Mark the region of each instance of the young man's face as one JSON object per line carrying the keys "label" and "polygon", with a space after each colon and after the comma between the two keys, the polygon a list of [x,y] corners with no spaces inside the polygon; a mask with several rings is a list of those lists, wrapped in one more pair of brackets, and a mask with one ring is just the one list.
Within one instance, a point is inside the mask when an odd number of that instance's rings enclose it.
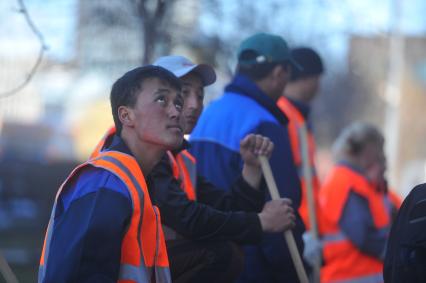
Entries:
{"label": "young man's face", "polygon": [[183,110],[183,114],[185,123],[185,134],[190,134],[194,128],[203,109],[204,87],[201,79],[198,75],[193,73],[190,73],[180,78],[182,85],[182,95],[185,101]]}
{"label": "young man's face", "polygon": [[155,78],[149,78],[144,80],[142,89],[139,92],[135,106],[131,110],[130,114],[133,120],[133,126],[140,141],[151,144],[157,145],[167,150],[178,148],[182,143],[184,131],[184,125],[182,117],[183,103],[183,99],[179,91],[171,86],[168,82]]}

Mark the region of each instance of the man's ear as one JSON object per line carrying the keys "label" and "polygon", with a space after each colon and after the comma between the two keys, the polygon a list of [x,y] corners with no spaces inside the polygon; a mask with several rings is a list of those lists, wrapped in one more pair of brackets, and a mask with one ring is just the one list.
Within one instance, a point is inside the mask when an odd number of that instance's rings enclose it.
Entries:
{"label": "man's ear", "polygon": [[277,66],[276,67],[277,71],[277,75],[281,77],[281,79],[283,75],[284,76],[287,82],[290,78],[291,72],[291,67],[288,65],[279,65]]}
{"label": "man's ear", "polygon": [[127,106],[119,106],[118,111],[118,117],[123,126],[125,126],[132,127],[134,124],[134,117],[132,109]]}
{"label": "man's ear", "polygon": [[270,72],[270,77],[273,81],[280,80],[282,78],[284,71],[282,67],[283,66],[278,65],[273,68],[271,74]]}

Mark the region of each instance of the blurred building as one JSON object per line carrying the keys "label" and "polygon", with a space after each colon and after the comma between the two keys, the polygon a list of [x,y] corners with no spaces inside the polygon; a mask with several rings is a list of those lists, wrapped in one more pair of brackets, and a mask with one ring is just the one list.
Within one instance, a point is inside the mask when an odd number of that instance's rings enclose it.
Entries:
{"label": "blurred building", "polygon": [[[404,50],[402,55],[401,86],[401,97],[397,104],[399,115],[397,124],[393,125],[394,129],[397,133],[397,149],[393,173],[397,184],[393,184],[402,195],[406,195],[415,184],[426,181],[426,149],[424,145],[426,141],[426,121],[424,114],[426,107],[426,37],[403,37]],[[362,107],[354,107],[354,111],[359,111],[358,116],[373,122],[382,128],[385,122],[385,112],[388,105],[385,98],[385,90],[389,65],[389,37],[367,37],[355,36],[351,39],[349,58],[349,68],[354,77],[356,94],[361,97],[360,101]]]}

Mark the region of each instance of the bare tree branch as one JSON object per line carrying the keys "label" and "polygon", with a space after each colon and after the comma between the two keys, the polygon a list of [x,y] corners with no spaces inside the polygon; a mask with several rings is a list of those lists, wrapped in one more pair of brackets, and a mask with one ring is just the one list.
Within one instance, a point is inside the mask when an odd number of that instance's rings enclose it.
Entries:
{"label": "bare tree branch", "polygon": [[37,59],[35,63],[31,69],[30,72],[26,77],[20,84],[13,88],[4,92],[0,93],[0,98],[3,98],[11,96],[17,93],[21,90],[31,81],[37,70],[42,61],[44,53],[47,48],[44,38],[42,34],[35,25],[31,18],[25,5],[24,0],[17,0],[20,7],[18,13],[22,13],[27,23],[31,30],[36,36],[40,44],[40,48],[38,54]]}
{"label": "bare tree branch", "polygon": [[144,33],[144,43],[143,41],[144,49],[143,64],[147,64],[152,61],[152,58],[154,54],[156,44],[157,44],[159,39],[164,38],[164,32],[162,27],[162,23],[166,13],[168,4],[173,1],[159,0],[150,0],[155,1],[155,7],[151,12],[147,7],[149,0],[136,0],[137,10],[139,15],[141,19],[142,28]]}

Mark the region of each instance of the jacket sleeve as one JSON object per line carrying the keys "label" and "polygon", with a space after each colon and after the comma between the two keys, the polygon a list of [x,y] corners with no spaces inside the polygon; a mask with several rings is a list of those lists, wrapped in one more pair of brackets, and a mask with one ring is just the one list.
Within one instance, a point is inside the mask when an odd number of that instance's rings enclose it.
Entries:
{"label": "jacket sleeve", "polygon": [[[213,192],[214,188],[210,183],[208,188],[210,191],[207,195],[213,194],[217,200],[221,199],[223,211],[201,201],[207,197],[202,195],[199,201],[192,201],[187,198],[186,195],[180,187],[180,183],[173,177],[172,170],[167,159],[163,158],[159,164],[154,169],[150,176],[154,189],[153,193],[154,199],[160,210],[163,223],[173,229],[180,234],[192,239],[201,240],[211,239],[220,240],[233,240],[240,243],[256,243],[261,240],[262,232],[259,219],[256,212],[231,211],[225,206],[230,206],[231,201],[222,196],[225,194],[217,190]],[[200,192],[204,188],[196,186]],[[204,181],[201,182],[205,185],[209,184]]]}
{"label": "jacket sleeve", "polygon": [[70,203],[64,206],[66,200],[60,199],[58,201],[53,230],[46,268],[45,282],[117,282],[119,273],[122,238],[131,216],[131,200],[122,193],[118,192],[119,188],[109,189],[109,185],[117,185],[127,190],[118,178],[111,174],[108,182],[101,187],[93,187],[93,182],[87,182],[81,187],[79,183],[84,176],[80,176],[79,180],[69,191],[65,198]]}
{"label": "jacket sleeve", "polygon": [[386,243],[389,231],[389,228],[381,229],[376,229],[373,223],[372,217],[367,200],[355,192],[351,191],[342,213],[339,223],[342,230],[345,234],[356,247],[363,252],[382,260],[384,259]]}
{"label": "jacket sleeve", "polygon": [[219,189],[202,176],[197,176],[197,200],[201,203],[207,204],[219,210],[226,211],[236,211],[259,212],[263,209],[265,197],[263,178],[261,184],[260,189],[254,189],[246,182],[242,176],[240,175],[229,190],[225,190]]}

